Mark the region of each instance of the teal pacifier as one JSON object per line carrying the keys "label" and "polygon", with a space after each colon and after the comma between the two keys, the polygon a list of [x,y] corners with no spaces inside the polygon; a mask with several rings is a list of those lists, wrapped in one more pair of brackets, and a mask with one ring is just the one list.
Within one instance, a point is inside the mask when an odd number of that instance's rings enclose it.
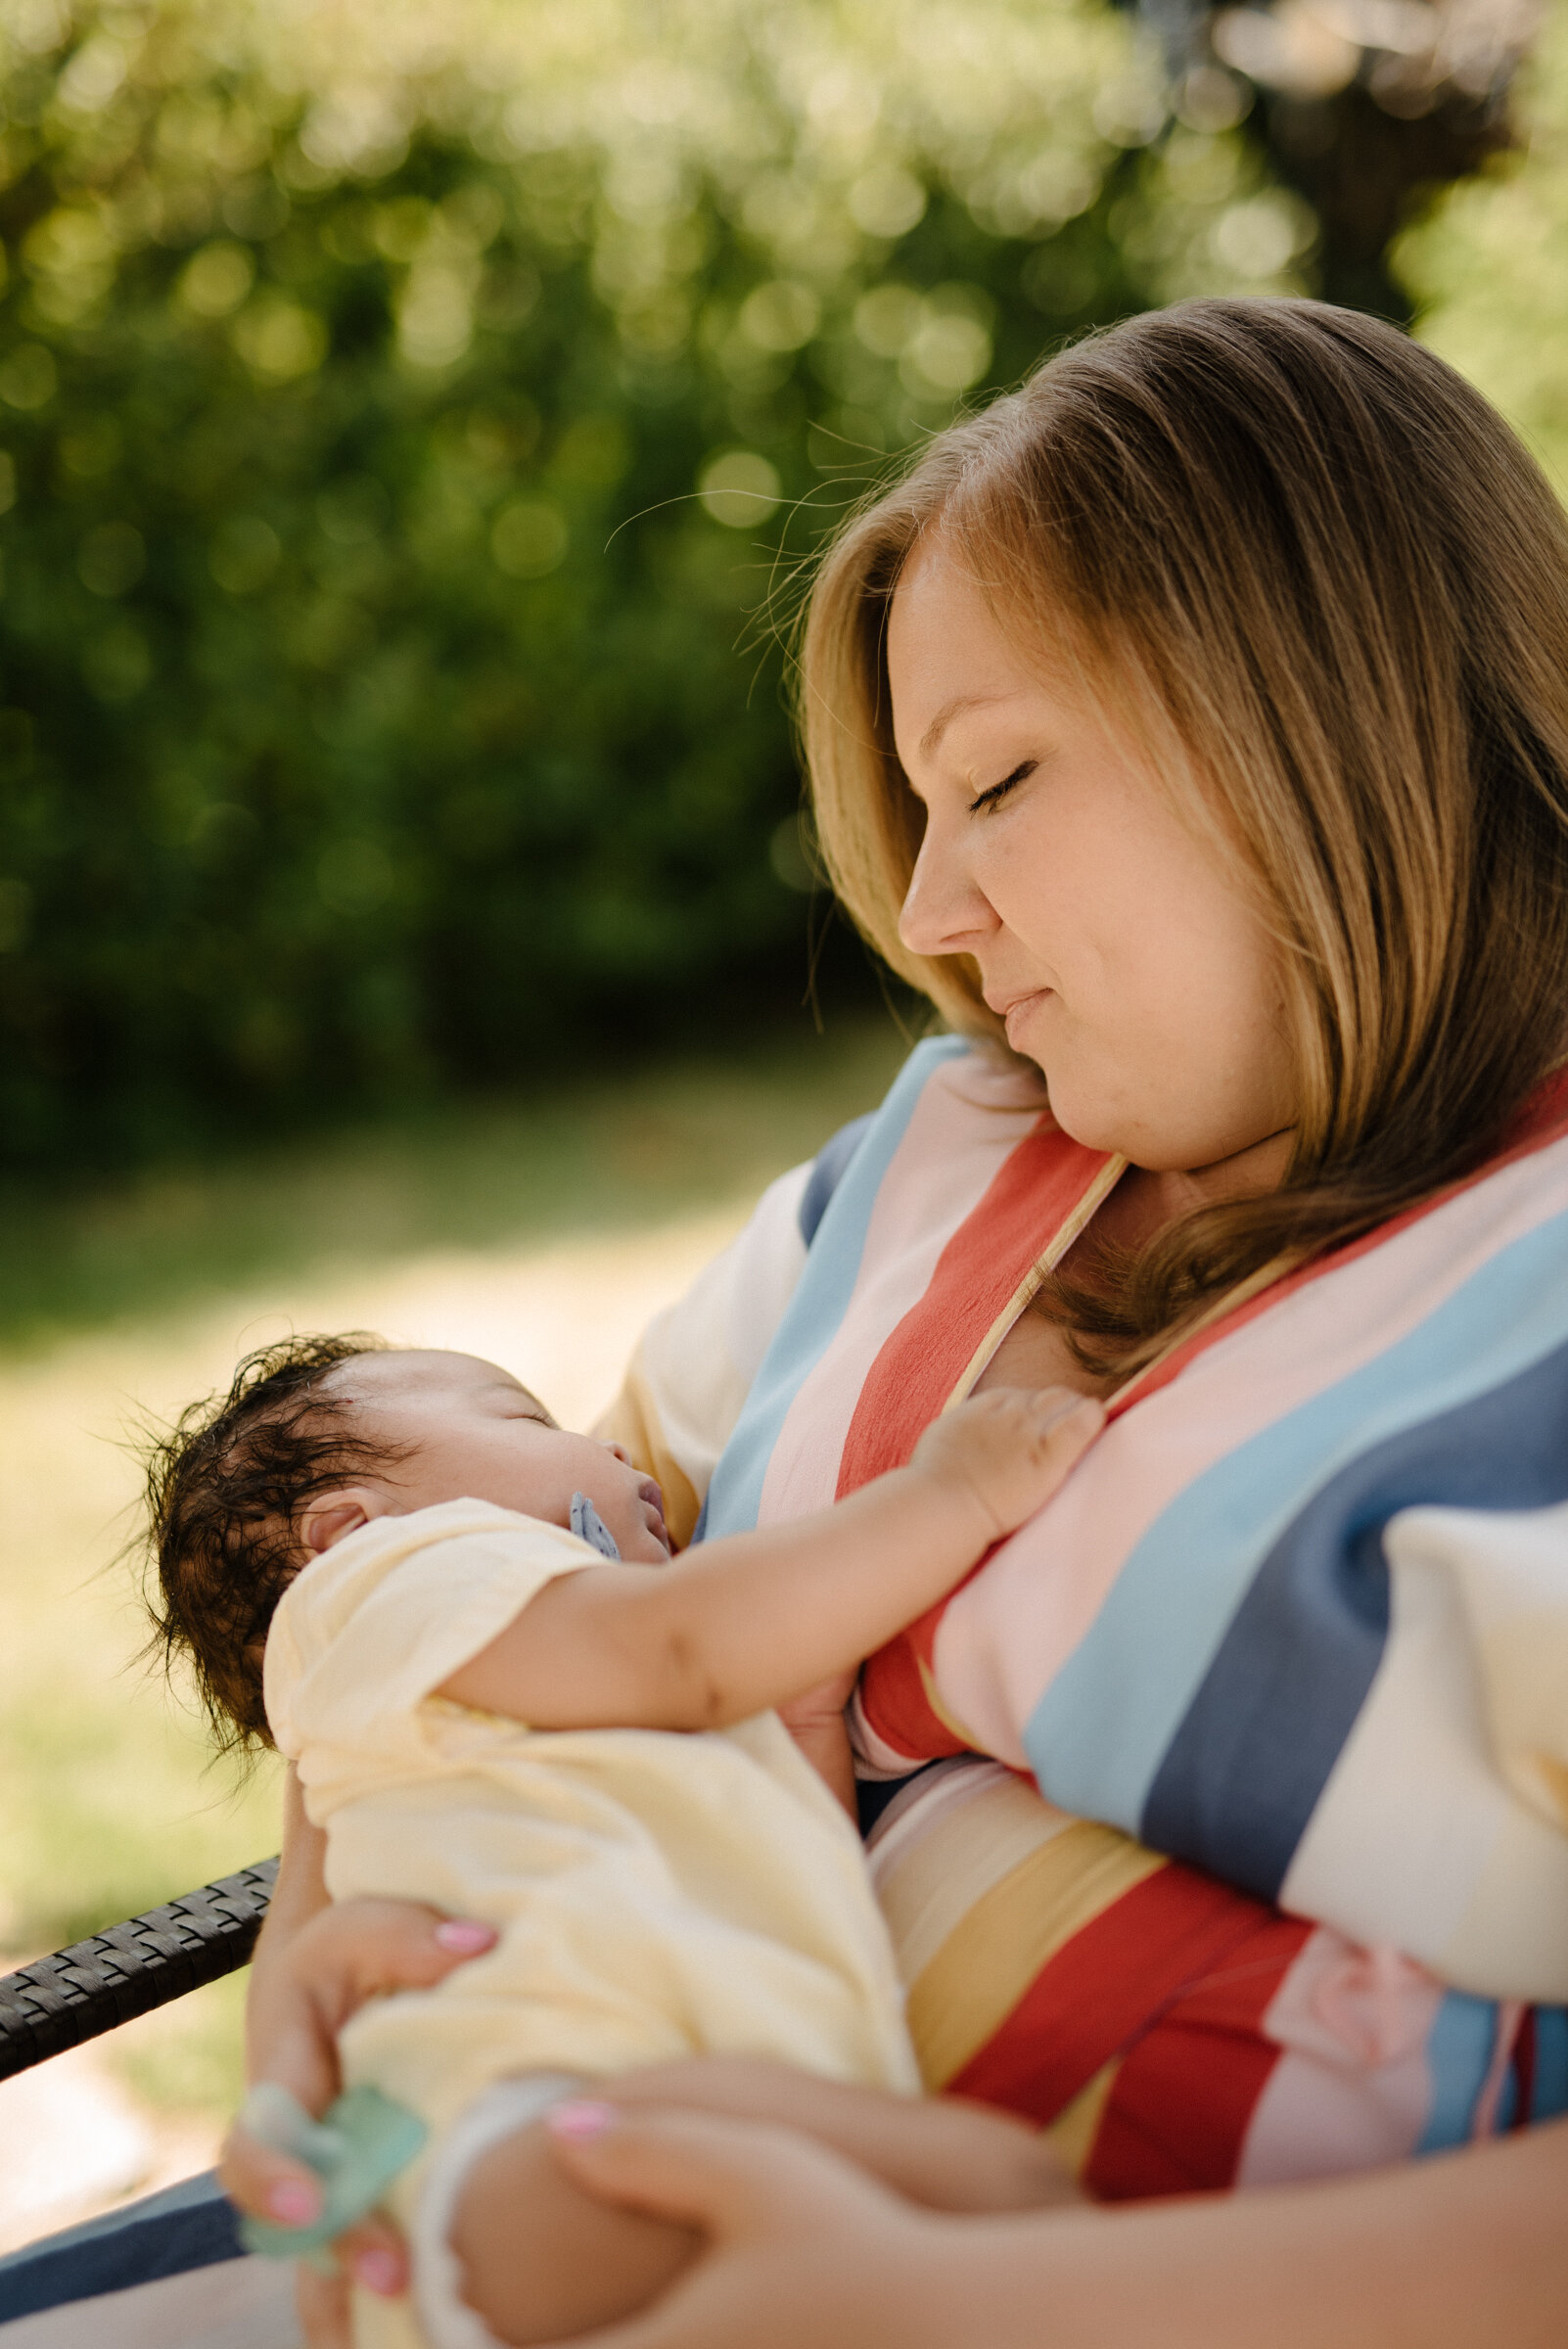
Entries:
{"label": "teal pacifier", "polygon": [[260,2083],[249,2093],[238,2117],[240,2127],[270,2149],[305,2163],[323,2183],[324,2196],[320,2216],[308,2225],[292,2227],[245,2215],[239,2221],[239,2235],[247,2250],[277,2259],[309,2259],[314,2266],[332,2271],[325,2249],[347,2228],[380,2204],[387,2188],[417,2154],[429,2132],[417,2115],[372,2087],[354,2087],[339,2097],[321,2121],[315,2121],[287,2090],[274,2083]]}

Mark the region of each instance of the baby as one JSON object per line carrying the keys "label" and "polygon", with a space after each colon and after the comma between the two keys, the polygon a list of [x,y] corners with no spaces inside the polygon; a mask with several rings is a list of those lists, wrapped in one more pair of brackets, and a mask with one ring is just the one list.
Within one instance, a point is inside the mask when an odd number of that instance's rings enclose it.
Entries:
{"label": "baby", "polygon": [[570,2337],[640,2306],[694,2252],[686,2232],[591,2202],[551,2159],[541,2115],[597,2078],[636,2071],[631,2093],[775,2119],[816,2134],[915,2198],[945,2208],[1018,2208],[1062,2197],[1061,2176],[1033,2134],[1006,2116],[954,2102],[921,2101],[890,1950],[845,1810],[771,1711],[842,1675],[942,1596],[1056,1490],[1100,1424],[1098,1407],[1064,1394],[989,1393],[937,1421],[909,1462],[819,1516],[702,1545],[671,1563],[659,1491],[617,1447],[564,1430],[508,1373],[466,1355],[392,1350],[363,1337],[292,1342],[251,1359],[220,1405],[192,1408],[155,1461],[150,1487],[165,1640],[186,1652],[226,1742],[272,1741],[297,1763],[307,1813],[326,1832],[329,1892],[413,1899],[492,1922],[498,1945],[436,1988],[372,2002],[342,2034],[344,2079],[392,2097],[425,2124],[425,2142],[387,2197],[414,2245],[414,2308],[356,2295],[357,2340],[456,2349]]}

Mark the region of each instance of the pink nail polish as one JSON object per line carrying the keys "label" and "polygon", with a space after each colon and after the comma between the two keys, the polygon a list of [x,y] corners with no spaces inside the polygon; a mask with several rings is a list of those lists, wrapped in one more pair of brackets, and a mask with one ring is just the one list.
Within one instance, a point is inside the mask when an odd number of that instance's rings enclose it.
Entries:
{"label": "pink nail polish", "polygon": [[443,1949],[462,1955],[476,1955],[491,1947],[498,1938],[494,1928],[481,1922],[468,1920],[445,1920],[435,1929],[435,1939]]}
{"label": "pink nail polish", "polygon": [[304,2181],[281,2180],[268,2188],[265,2199],[268,2211],[281,2225],[297,2227],[307,2225],[316,2220],[321,2208],[321,2190]]}
{"label": "pink nail polish", "polygon": [[379,2249],[369,2249],[358,2254],[353,2261],[353,2277],[363,2287],[380,2296],[394,2296],[401,2290],[402,2277],[399,2263],[391,2252]]}
{"label": "pink nail polish", "polygon": [[552,2107],[545,2116],[546,2124],[553,2134],[571,2141],[580,2141],[597,2136],[612,2126],[618,2117],[616,2107],[602,2100],[585,2098],[567,2099]]}

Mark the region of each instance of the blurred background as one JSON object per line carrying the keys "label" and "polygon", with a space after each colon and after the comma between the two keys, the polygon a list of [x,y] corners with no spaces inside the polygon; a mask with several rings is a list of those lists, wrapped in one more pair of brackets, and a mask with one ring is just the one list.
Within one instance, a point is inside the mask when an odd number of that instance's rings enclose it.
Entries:
{"label": "blurred background", "polygon": [[[0,1944],[13,1963],[276,1848],[276,1780],[214,1774],[188,1710],[137,1661],[134,1437],[285,1327],[362,1325],[494,1354],[579,1419],[608,1400],[638,1327],[737,1225],[761,1184],[878,1096],[909,1023],[817,886],[787,717],[788,629],[812,549],[898,454],[1095,324],[1193,293],[1315,293],[1407,322],[1498,400],[1559,480],[1568,461],[1568,21],[1531,0],[0,0]],[[205,2160],[238,2079],[234,1982],[0,2090],[0,2247]]]}

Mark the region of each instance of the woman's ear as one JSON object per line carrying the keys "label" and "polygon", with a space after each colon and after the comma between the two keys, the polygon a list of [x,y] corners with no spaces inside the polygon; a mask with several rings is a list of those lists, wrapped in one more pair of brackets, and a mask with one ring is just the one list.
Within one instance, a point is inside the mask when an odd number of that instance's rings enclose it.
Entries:
{"label": "woman's ear", "polygon": [[391,1510],[387,1496],[368,1486],[336,1490],[314,1496],[300,1518],[300,1544],[311,1556],[320,1556],[349,1534]]}

